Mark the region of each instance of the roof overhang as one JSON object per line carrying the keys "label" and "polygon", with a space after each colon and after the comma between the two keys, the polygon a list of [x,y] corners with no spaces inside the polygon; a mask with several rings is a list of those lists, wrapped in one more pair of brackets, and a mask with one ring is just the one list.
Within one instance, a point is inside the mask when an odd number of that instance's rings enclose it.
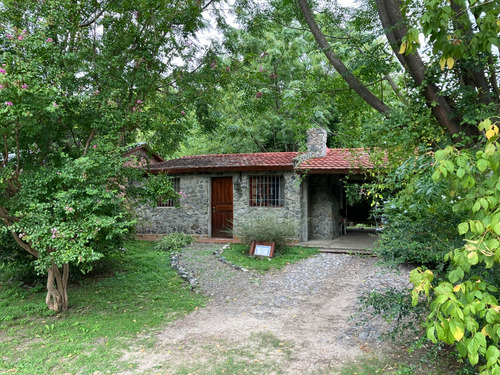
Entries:
{"label": "roof overhang", "polygon": [[229,172],[239,172],[254,171],[258,172],[263,171],[292,171],[294,170],[293,166],[226,166],[224,167],[203,167],[171,168],[163,168],[159,169],[151,168],[146,171],[149,173],[153,174],[164,173],[175,174],[198,173],[206,173]]}

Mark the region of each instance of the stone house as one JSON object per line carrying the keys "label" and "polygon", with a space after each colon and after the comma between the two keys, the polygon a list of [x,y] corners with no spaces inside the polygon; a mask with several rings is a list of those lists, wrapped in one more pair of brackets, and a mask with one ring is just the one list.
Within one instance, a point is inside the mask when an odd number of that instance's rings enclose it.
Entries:
{"label": "stone house", "polygon": [[329,149],[326,145],[327,135],[325,129],[309,129],[307,143],[308,149],[307,153],[287,152],[188,156],[161,162],[156,160],[149,165],[148,173],[167,173],[173,177],[174,187],[181,195],[178,201],[158,199],[157,207],[140,206],[139,210],[140,224],[137,229],[138,238],[154,237],[174,232],[182,232],[194,235],[200,239],[215,238],[231,238],[243,221],[270,212],[281,218],[294,220],[299,228],[298,241],[335,238],[341,234],[340,224],[341,212],[346,207],[342,181],[345,176],[360,176],[364,170],[372,166],[364,149]]}

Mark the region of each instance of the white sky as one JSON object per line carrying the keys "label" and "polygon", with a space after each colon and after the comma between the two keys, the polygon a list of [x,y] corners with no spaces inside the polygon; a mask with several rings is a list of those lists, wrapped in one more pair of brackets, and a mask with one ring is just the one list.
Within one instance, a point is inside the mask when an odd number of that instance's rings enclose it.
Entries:
{"label": "white sky", "polygon": [[[216,40],[221,41],[223,36],[216,30],[216,23],[214,18],[210,14],[210,10],[206,11],[204,14],[204,19],[209,22],[211,26],[207,29],[204,30],[197,35],[197,39],[201,47],[202,46],[206,46],[210,44],[212,40]],[[226,14],[227,14],[226,21],[230,26],[237,27],[238,25],[235,20],[234,14],[233,16],[231,10],[234,6],[235,0],[226,0],[226,5],[223,7],[227,9]],[[351,7],[355,6],[356,0],[337,0],[340,6],[347,7]],[[257,0],[264,2],[267,0]]]}

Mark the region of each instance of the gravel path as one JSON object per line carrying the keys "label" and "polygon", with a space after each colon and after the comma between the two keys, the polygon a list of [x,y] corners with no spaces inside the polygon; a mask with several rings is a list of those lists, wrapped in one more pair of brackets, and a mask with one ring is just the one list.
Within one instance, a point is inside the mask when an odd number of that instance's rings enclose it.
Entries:
{"label": "gravel path", "polygon": [[153,369],[176,373],[176,369],[194,367],[198,369],[198,374],[208,373],[220,358],[226,358],[222,353],[233,352],[248,361],[266,362],[264,373],[288,374],[333,373],[344,364],[363,354],[380,352],[383,346],[386,350],[388,343],[382,343],[380,337],[383,332],[391,329],[388,323],[365,312],[368,321],[361,325],[350,317],[359,309],[357,297],[365,291],[380,290],[390,287],[403,288],[408,286],[408,270],[403,270],[399,273],[388,272],[375,265],[376,258],[341,254],[321,254],[288,266],[282,270],[261,274],[252,271],[244,272],[221,262],[213,253],[223,245],[217,244],[196,244],[182,252],[178,263],[197,278],[199,290],[211,298],[207,306],[170,325],[158,334],[156,346],[152,350],[139,353],[127,353],[125,359],[139,363],[138,369],[129,373],[159,373]]}

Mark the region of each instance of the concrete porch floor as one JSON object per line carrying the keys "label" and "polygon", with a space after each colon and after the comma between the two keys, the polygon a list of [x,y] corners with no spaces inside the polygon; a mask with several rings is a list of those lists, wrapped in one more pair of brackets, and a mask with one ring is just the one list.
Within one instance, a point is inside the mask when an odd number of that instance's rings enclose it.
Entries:
{"label": "concrete porch floor", "polygon": [[312,240],[298,243],[297,245],[307,247],[318,247],[320,252],[337,253],[373,254],[372,248],[377,240],[377,236],[374,230],[366,229],[348,229],[347,234],[337,238],[329,240]]}

